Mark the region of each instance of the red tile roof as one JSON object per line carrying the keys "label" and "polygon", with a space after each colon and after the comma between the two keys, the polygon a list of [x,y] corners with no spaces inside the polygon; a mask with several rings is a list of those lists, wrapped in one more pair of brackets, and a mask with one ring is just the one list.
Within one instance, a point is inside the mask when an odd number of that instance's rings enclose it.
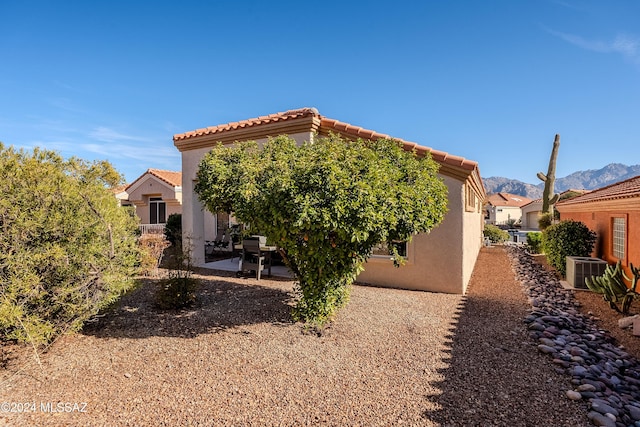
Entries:
{"label": "red tile roof", "polygon": [[333,131],[357,138],[370,139],[392,138],[402,142],[405,150],[410,151],[415,149],[419,155],[430,153],[435,161],[472,171],[478,167],[477,162],[434,149],[377,132],[336,120],[327,118],[319,114],[317,108],[301,108],[231,123],[223,124],[174,135],[173,139],[175,143],[196,137],[223,133],[235,130],[251,128],[255,126],[287,121],[308,117],[319,119],[319,129],[326,132]]}
{"label": "red tile roof", "polygon": [[182,172],[154,169],[150,168],[133,182],[127,186],[127,190],[130,188],[148,174],[152,175],[161,180],[174,187],[181,186],[182,184]]}
{"label": "red tile roof", "polygon": [[521,207],[528,204],[532,202],[532,199],[523,196],[502,192],[501,192],[487,196],[487,203],[495,206]]}
{"label": "red tile roof", "polygon": [[180,141],[195,137],[225,132],[227,131],[251,127],[271,123],[289,120],[314,115],[319,115],[318,110],[314,108],[303,108],[301,109],[291,110],[250,119],[198,129],[180,134],[176,134],[173,138],[174,142]]}
{"label": "red tile roof", "polygon": [[640,197],[640,175],[599,189],[597,189],[576,197],[558,202],[558,205],[563,206],[582,204],[593,202]]}

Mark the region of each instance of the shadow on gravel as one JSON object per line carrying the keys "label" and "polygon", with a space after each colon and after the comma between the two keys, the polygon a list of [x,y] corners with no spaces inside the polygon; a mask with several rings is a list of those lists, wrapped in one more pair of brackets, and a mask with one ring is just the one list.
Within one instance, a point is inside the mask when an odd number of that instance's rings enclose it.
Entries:
{"label": "shadow on gravel", "polygon": [[566,426],[588,425],[584,408],[566,398],[564,391],[570,387],[568,378],[556,373],[550,359],[540,354],[529,339],[524,318],[528,312],[528,305],[519,283],[515,281],[508,258],[502,249],[487,250],[483,249],[476,265],[468,293],[463,299],[456,313],[457,323],[452,325],[448,346],[449,359],[442,360],[447,366],[439,371],[443,379],[432,384],[440,393],[425,397],[437,408],[423,412],[424,418],[443,426],[530,426],[535,427],[543,425]]}
{"label": "shadow on gravel", "polygon": [[180,310],[160,310],[154,306],[155,290],[158,285],[158,279],[142,279],[139,287],[119,300],[116,305],[86,324],[82,331],[83,334],[104,338],[118,338],[177,337],[192,338],[202,334],[222,331],[238,326],[265,323],[280,325],[293,323],[290,312],[292,295],[287,291],[274,287],[260,285],[255,279],[237,279],[234,272],[210,271],[204,273],[200,271],[196,272],[200,285],[197,291],[197,299],[193,306]]}

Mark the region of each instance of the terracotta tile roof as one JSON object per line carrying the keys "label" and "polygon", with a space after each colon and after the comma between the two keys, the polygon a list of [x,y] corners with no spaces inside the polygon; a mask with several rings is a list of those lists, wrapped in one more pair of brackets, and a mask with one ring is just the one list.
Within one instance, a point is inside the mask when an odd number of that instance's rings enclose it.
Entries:
{"label": "terracotta tile roof", "polygon": [[558,202],[558,205],[564,206],[610,200],[632,198],[640,197],[640,175],[599,189],[597,189],[576,197]]}
{"label": "terracotta tile roof", "polygon": [[503,192],[499,192],[488,196],[486,202],[494,206],[521,207],[528,204],[532,202],[532,199],[522,196]]}
{"label": "terracotta tile roof", "polygon": [[110,188],[110,191],[116,194],[119,193],[123,192],[128,188],[129,184],[125,184]]}
{"label": "terracotta tile roof", "polygon": [[181,186],[182,184],[182,172],[154,169],[150,168],[133,182],[127,186],[127,190],[130,188],[148,174],[152,175],[161,180],[174,187]]}
{"label": "terracotta tile roof", "polygon": [[420,145],[416,143],[407,141],[360,127],[352,125],[332,119],[321,117],[321,129],[326,130],[332,130],[359,138],[374,140],[379,139],[395,139],[402,142],[404,150],[409,151],[416,150],[417,154],[422,156],[429,152],[433,159],[441,163],[444,163],[471,171],[478,167],[478,163],[470,160],[428,147]]}
{"label": "terracotta tile roof", "polygon": [[319,115],[318,110],[314,108],[300,108],[302,109],[291,110],[250,119],[198,129],[188,132],[174,135],[173,140],[175,142],[195,137],[226,132],[232,130],[246,128],[276,122],[284,121],[314,115]]}
{"label": "terracotta tile roof", "polygon": [[401,141],[406,151],[416,150],[419,155],[430,153],[435,161],[472,171],[478,168],[478,163],[467,159],[434,149],[377,132],[336,120],[327,118],[319,114],[317,108],[301,108],[231,123],[223,124],[174,135],[174,143],[201,136],[226,133],[225,132],[278,122],[290,121],[306,117],[313,117],[320,120],[320,130],[325,132],[332,131],[357,138],[370,139],[392,138]]}

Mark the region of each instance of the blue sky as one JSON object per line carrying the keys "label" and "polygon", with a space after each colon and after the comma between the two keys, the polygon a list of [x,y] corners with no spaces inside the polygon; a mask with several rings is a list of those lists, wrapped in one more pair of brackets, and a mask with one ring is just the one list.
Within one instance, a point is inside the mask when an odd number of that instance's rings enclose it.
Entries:
{"label": "blue sky", "polygon": [[0,0],[0,142],[27,149],[37,146],[88,159],[107,159],[131,182],[149,168],[181,170],[180,156],[172,141],[173,134],[302,107],[315,107],[326,116],[478,161],[482,176],[503,176],[537,184],[536,171],[546,171],[555,133],[562,135],[556,174],[559,178],[577,170],[597,169],[611,163],[640,164],[640,2],[633,0],[471,0],[274,2],[252,1],[72,1]]}

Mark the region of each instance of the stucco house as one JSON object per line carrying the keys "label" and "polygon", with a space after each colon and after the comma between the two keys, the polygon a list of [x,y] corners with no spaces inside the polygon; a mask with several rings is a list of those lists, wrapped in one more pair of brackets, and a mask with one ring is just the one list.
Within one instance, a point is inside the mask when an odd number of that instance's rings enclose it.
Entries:
{"label": "stucco house", "polygon": [[603,259],[612,264],[620,260],[628,275],[629,273],[629,263],[640,266],[640,175],[590,192],[580,196],[558,202],[555,207],[560,213],[561,220],[570,219],[582,222],[590,229],[597,233],[597,240],[592,256]]}
{"label": "stucco house", "polygon": [[485,214],[485,223],[495,225],[515,224],[521,220],[522,216],[521,208],[531,202],[533,201],[529,198],[504,192],[500,192],[488,196],[486,201]]}
{"label": "stucco house", "polygon": [[[387,255],[373,255],[358,278],[359,282],[382,286],[463,294],[466,290],[479,251],[482,245],[483,214],[482,210],[485,194],[477,163],[463,158],[406,141],[402,141],[406,150],[415,150],[420,155],[430,154],[440,165],[439,175],[448,187],[448,212],[443,222],[428,234],[417,234],[406,247],[407,264],[397,269]],[[190,236],[194,265],[204,264],[204,241],[215,239],[217,216],[205,211],[194,190],[197,169],[202,158],[215,145],[219,143],[231,146],[238,141],[254,140],[259,143],[264,142],[270,137],[286,134],[301,143],[332,132],[349,139],[360,138],[374,140],[389,136],[322,116],[315,108],[303,108],[201,129],[175,135],[173,139],[175,145],[182,154],[183,190],[183,236]]]}
{"label": "stucco house", "polygon": [[542,213],[542,199],[535,199],[521,207],[521,228],[524,230],[539,230],[538,220]]}
{"label": "stucco house", "polygon": [[[521,225],[522,229],[533,230],[539,230],[538,220],[542,214],[542,209],[543,203],[541,197],[521,207],[522,216],[521,221]],[[588,190],[584,190],[570,189],[560,193],[560,201],[581,195],[590,191]]]}
{"label": "stucco house", "polygon": [[168,216],[174,213],[182,214],[182,172],[154,169],[149,169],[125,188],[128,198],[128,203],[135,206],[136,215],[140,218],[142,232],[162,232]]}

